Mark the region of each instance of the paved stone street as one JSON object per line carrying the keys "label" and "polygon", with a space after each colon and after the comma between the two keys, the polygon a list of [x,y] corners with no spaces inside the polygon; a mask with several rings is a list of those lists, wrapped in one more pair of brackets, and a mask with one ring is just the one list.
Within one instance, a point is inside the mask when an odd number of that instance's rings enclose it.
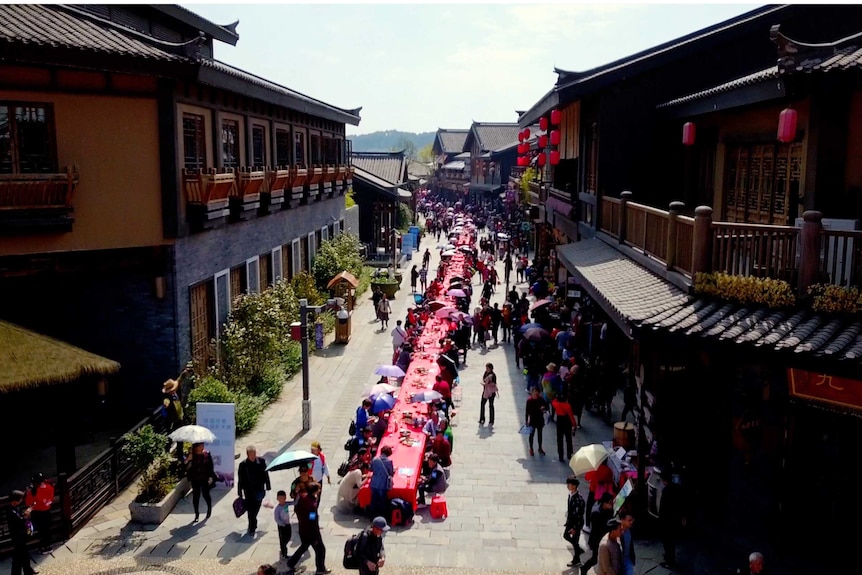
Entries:
{"label": "paved stone street", "polygon": [[[460,403],[453,421],[453,464],[447,497],[449,517],[443,521],[431,520],[426,509],[418,512],[413,525],[393,529],[386,538],[387,558],[386,574],[411,573],[419,566],[422,573],[522,572],[545,573],[568,571],[565,565],[571,558],[570,546],[561,539],[566,493],[564,481],[570,470],[557,460],[553,426],[546,430],[546,456],[529,457],[526,437],[519,434],[526,397],[524,379],[516,368],[510,343],[484,350],[474,349],[468,355],[468,366],[461,371]],[[130,524],[127,506],[134,494],[134,486],[50,556],[38,557],[43,575],[66,573],[200,573],[252,573],[256,565],[278,561],[277,533],[270,508],[261,509],[259,530],[254,538],[244,536],[247,520],[234,518],[231,505],[235,491],[214,490],[215,505],[212,519],[195,524],[189,494],[160,527],[146,527]],[[313,430],[306,434],[301,433],[301,376],[288,381],[281,399],[266,410],[254,432],[236,442],[238,454],[250,443],[268,460],[285,448],[308,449],[311,441],[320,440],[332,469],[333,485],[323,487],[322,510],[321,524],[328,553],[328,566],[339,573],[343,545],[347,537],[368,523],[365,519],[334,512],[338,466],[343,459],[347,428],[364,389],[378,378],[372,374],[375,366],[392,362],[390,336],[376,325],[371,304],[362,301],[353,316],[353,337],[347,346],[332,345],[311,357]],[[479,378],[486,362],[494,362],[500,384],[495,427],[477,425],[480,393]],[[611,429],[588,414],[576,439],[577,445],[611,439]],[[637,572],[661,575],[666,571],[658,566],[660,545],[639,545]],[[408,277],[393,304],[393,318],[402,318],[411,302]],[[274,490],[289,488],[294,471],[272,473],[273,491],[267,499],[274,502]],[[494,301],[502,301],[503,285]],[[437,245],[426,238],[422,247]],[[299,543],[295,532],[291,550]],[[303,562],[313,568],[309,555]],[[437,267],[435,251],[431,269]],[[452,571],[425,568],[457,568]]]}

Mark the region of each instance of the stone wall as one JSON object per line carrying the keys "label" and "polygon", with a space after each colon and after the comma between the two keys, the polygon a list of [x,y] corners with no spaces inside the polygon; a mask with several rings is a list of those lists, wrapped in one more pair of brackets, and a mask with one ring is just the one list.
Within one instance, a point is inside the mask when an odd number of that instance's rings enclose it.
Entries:
{"label": "stone wall", "polygon": [[344,197],[337,197],[279,212],[244,222],[234,223],[215,229],[177,239],[174,247],[175,261],[177,324],[177,346],[178,368],[191,359],[191,353],[189,288],[199,282],[213,279],[215,273],[243,264],[247,259],[269,253],[274,247],[286,245],[288,250],[292,240],[304,236],[344,217]]}
{"label": "stone wall", "polygon": [[359,214],[359,205],[355,205],[350,208],[346,209],[344,215],[344,230],[354,235],[358,236],[360,223]]}

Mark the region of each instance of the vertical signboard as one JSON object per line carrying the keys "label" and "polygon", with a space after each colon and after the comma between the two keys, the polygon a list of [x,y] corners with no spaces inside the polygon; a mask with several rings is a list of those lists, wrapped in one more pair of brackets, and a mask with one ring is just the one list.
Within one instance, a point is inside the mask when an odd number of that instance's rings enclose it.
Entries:
{"label": "vertical signboard", "polygon": [[211,430],[217,438],[213,443],[206,446],[213,457],[215,472],[224,479],[223,486],[231,488],[234,483],[234,472],[235,466],[234,461],[236,432],[235,419],[235,403],[212,403],[198,402],[196,406],[196,423]]}

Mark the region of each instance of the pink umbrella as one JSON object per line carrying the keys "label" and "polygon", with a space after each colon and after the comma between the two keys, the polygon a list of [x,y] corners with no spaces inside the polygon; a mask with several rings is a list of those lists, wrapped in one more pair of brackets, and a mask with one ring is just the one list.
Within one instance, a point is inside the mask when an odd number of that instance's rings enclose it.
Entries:
{"label": "pink umbrella", "polygon": [[535,302],[530,306],[529,310],[532,311],[553,303],[553,301],[549,299],[542,299],[544,300],[539,300]]}
{"label": "pink umbrella", "polygon": [[436,318],[449,318],[450,314],[458,312],[457,308],[449,307],[445,307],[437,310],[434,314]]}
{"label": "pink umbrella", "polygon": [[451,289],[446,293],[450,296],[455,297],[466,297],[467,295],[465,291],[461,289]]}

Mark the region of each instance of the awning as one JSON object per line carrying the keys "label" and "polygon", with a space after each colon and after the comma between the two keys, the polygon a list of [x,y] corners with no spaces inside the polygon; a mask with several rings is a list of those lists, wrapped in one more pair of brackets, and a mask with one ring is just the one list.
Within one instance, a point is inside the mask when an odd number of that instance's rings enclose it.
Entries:
{"label": "awning", "polygon": [[400,200],[401,199],[408,199],[412,198],[412,193],[409,191],[403,188],[398,188],[397,190],[397,194]]}
{"label": "awning", "polygon": [[598,303],[625,334],[631,336],[632,322],[640,322],[659,313],[681,308],[692,300],[683,290],[650,272],[598,238],[586,240],[557,247],[557,258],[576,279],[591,298]]}
{"label": "awning", "polygon": [[0,321],[0,390],[0,394],[27,389],[73,382],[89,376],[104,376],[117,373],[120,369],[120,363],[97,355],[63,342],[4,321]]}
{"label": "awning", "polygon": [[330,280],[327,285],[327,289],[332,289],[334,286],[343,281],[348,283],[354,289],[359,286],[359,282],[354,275],[347,271],[342,271]]}
{"label": "awning", "polygon": [[467,164],[463,161],[452,161],[442,166],[441,169],[448,170],[464,170]]}

